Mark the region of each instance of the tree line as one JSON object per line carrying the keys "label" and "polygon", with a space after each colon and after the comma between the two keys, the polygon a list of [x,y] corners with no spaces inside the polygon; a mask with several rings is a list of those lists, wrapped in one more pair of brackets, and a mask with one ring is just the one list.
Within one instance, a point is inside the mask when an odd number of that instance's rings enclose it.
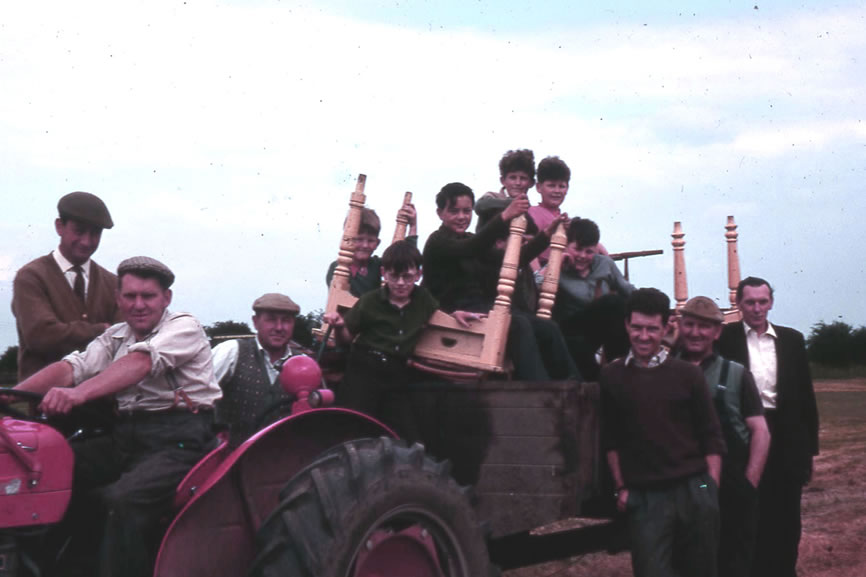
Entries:
{"label": "tree line", "polygon": [[[811,331],[807,339],[807,348],[810,361],[816,364],[832,367],[849,367],[853,365],[866,365],[866,325],[856,328],[842,321],[836,321],[828,324],[822,321],[812,326]],[[302,345],[313,349],[314,344],[312,331],[321,325],[322,310],[315,310],[303,315],[299,315],[296,320],[293,339]],[[213,345],[224,337],[251,335],[254,333],[246,322],[219,321],[204,328]],[[0,357],[0,373],[13,375],[17,373],[17,346],[10,346]]]}
{"label": "tree line", "polygon": [[[240,337],[254,334],[247,322],[227,321],[219,321],[203,327],[209,339],[212,346],[229,337]],[[323,310],[315,310],[306,314],[297,316],[292,339],[302,345],[309,348],[314,348],[313,329],[318,328],[322,323],[321,319],[323,314]],[[17,360],[18,350],[17,344],[9,347],[0,356],[0,382],[14,384],[18,366]]]}
{"label": "tree line", "polygon": [[828,324],[822,321],[813,326],[807,341],[807,348],[810,361],[817,364],[832,367],[849,367],[855,365],[861,365],[866,366],[866,325],[855,329],[853,326],[841,321],[836,321]]}

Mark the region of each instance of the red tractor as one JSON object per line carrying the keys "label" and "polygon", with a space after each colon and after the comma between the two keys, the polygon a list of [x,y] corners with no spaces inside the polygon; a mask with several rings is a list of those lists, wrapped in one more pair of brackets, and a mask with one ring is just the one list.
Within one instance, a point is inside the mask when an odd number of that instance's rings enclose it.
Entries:
{"label": "red tractor", "polygon": [[[232,451],[224,442],[193,469],[177,489],[175,516],[167,521],[154,572],[154,576],[205,577],[252,575],[465,577],[494,574],[487,547],[502,566],[513,566],[605,546],[608,542],[607,525],[591,528],[591,539],[546,540],[528,535],[531,528],[578,513],[599,482],[595,386],[567,382],[537,384],[494,382],[469,386],[436,382],[409,390],[431,447],[452,457],[454,465],[433,459],[421,445],[401,442],[386,426],[360,413],[334,408],[310,408],[329,399],[329,391],[320,388],[318,366],[311,372],[311,358],[285,367],[282,380],[294,399],[291,414],[268,426]],[[3,402],[0,424],[0,576],[40,575],[22,544],[61,520],[71,495],[73,458],[70,442],[57,430]],[[9,394],[36,405],[39,396],[10,390]],[[475,485],[474,493],[454,479]]]}
{"label": "red tractor", "polygon": [[[320,374],[312,359],[298,356],[299,363],[287,363],[282,377],[294,400],[291,414],[268,426],[232,451],[225,442],[199,462],[177,489],[175,516],[168,521],[153,573],[158,576],[207,577],[249,575],[371,576],[393,574],[416,576],[473,576],[489,574],[489,562],[484,537],[469,500],[468,490],[454,481],[446,464],[431,459],[420,445],[409,446],[396,438],[387,427],[359,413],[338,409],[309,407],[328,399],[328,390],[319,390]],[[0,576],[40,575],[30,557],[18,545],[61,520],[71,495],[73,455],[70,443],[57,430],[3,402],[0,424]],[[10,391],[8,395],[36,404],[39,395]]]}

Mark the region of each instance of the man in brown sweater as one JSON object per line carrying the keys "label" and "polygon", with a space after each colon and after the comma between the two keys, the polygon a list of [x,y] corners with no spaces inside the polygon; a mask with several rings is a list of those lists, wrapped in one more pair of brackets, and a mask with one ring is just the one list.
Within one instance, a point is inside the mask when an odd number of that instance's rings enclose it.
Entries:
{"label": "man in brown sweater", "polygon": [[609,364],[601,370],[602,416],[607,458],[616,487],[617,508],[626,514],[631,544],[633,569],[636,577],[658,576],[715,577],[719,531],[718,488],[722,456],[726,448],[720,425],[701,368],[670,356],[660,344],[669,315],[669,298],[658,289],[637,289],[629,296],[626,306],[626,326],[631,347],[628,355]]}
{"label": "man in brown sweater", "polygon": [[103,229],[112,228],[113,224],[110,214],[102,200],[88,192],[73,192],[62,197],[58,203],[58,217],[55,221],[55,228],[60,238],[59,246],[50,254],[40,257],[21,268],[14,278],[12,308],[16,321],[19,338],[18,367],[18,381],[22,380],[73,351],[84,349],[88,343],[114,323],[120,320],[115,299],[117,277],[91,260],[92,255],[98,247]]}

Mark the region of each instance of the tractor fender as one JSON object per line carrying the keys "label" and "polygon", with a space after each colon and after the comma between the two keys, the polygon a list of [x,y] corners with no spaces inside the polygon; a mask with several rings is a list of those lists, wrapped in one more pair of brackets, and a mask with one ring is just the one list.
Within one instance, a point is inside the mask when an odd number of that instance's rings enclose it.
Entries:
{"label": "tractor fender", "polygon": [[189,494],[188,499],[170,525],[162,541],[154,572],[156,577],[215,577],[245,574],[255,555],[254,536],[265,519],[279,501],[279,492],[289,479],[329,449],[354,439],[396,435],[385,425],[361,413],[344,409],[329,408],[306,411],[288,416],[258,432],[223,458],[217,466],[202,467],[210,474],[202,480],[187,478],[182,485]]}

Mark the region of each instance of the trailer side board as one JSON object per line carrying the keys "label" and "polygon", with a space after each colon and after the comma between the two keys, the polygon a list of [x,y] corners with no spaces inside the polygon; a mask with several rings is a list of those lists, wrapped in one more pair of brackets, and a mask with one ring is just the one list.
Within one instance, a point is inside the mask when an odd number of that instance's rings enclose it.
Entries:
{"label": "trailer side board", "polygon": [[460,483],[474,485],[480,516],[490,523],[494,537],[527,530],[580,514],[584,503],[598,496],[603,482],[603,462],[600,446],[599,423],[599,392],[597,384],[560,381],[533,383],[502,380],[467,385],[441,382],[412,384],[407,389],[424,444],[435,457],[452,461],[454,478]]}

